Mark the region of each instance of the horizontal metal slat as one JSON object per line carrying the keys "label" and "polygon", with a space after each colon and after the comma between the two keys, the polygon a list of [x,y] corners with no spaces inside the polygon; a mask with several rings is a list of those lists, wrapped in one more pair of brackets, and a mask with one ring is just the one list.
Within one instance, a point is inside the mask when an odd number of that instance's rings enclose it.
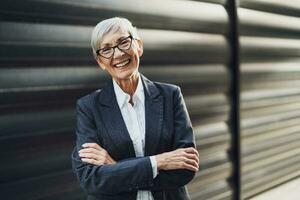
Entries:
{"label": "horizontal metal slat", "polygon": [[4,115],[0,115],[0,127],[1,125],[0,139],[2,140],[10,138],[16,138],[24,136],[39,134],[47,134],[49,131],[62,128],[69,128],[74,126],[75,105],[71,108],[54,108],[56,107],[48,108],[44,108],[43,110],[35,111],[29,111],[25,112],[25,111],[18,113],[11,113]]}
{"label": "horizontal metal slat", "polygon": [[298,141],[292,141],[289,143],[283,144],[275,148],[264,149],[263,151],[257,152],[254,154],[248,155],[243,157],[242,161],[245,165],[251,163],[251,162],[255,162],[263,159],[267,159],[268,157],[273,156],[277,154],[279,154],[283,152],[289,151],[292,149],[296,149],[300,147],[300,146]]}
{"label": "horizontal metal slat", "polygon": [[[59,137],[61,141],[57,141],[57,135],[53,134],[53,136],[33,138],[33,137],[24,138],[24,140],[31,140],[48,141],[43,143],[43,144],[34,148],[28,145],[24,146],[23,150],[16,149],[12,152],[2,154],[3,163],[0,168],[0,174],[1,179],[0,183],[7,184],[10,182],[15,182],[19,180],[25,179],[68,169],[70,169],[71,165],[71,156],[70,156],[73,145],[70,141],[75,140],[73,136],[73,131],[69,132],[67,136]],[[20,141],[11,140],[11,147],[18,146],[17,142],[20,143]],[[49,144],[50,141],[56,142],[58,144]]]}
{"label": "horizontal metal slat", "polygon": [[257,160],[257,161],[245,164],[243,166],[242,171],[243,169],[243,174],[249,173],[252,171],[266,167],[271,165],[275,165],[280,162],[284,162],[284,160],[289,159],[293,159],[298,156],[299,158],[300,154],[300,148],[291,148],[291,150],[288,150],[279,154],[277,154],[277,153],[272,156],[269,156],[263,159]]}
{"label": "horizontal metal slat", "polygon": [[300,41],[296,39],[291,39],[273,38],[269,37],[269,38],[258,37],[240,36],[241,52],[241,58],[242,62],[269,61],[276,62],[278,61],[282,62],[282,60],[299,58],[300,54]]}
{"label": "horizontal metal slat", "polygon": [[280,14],[285,15],[300,17],[300,1],[298,0],[287,0],[283,1],[273,0],[240,0],[239,2],[239,6],[244,8],[248,8],[250,9],[263,11],[267,12]]}
{"label": "horizontal metal slat", "polygon": [[300,176],[300,170],[295,170],[297,171],[291,171],[290,173],[282,174],[277,175],[277,177],[271,177],[270,180],[268,180],[262,184],[249,190],[245,190],[243,193],[243,198],[248,198],[252,197],[269,189],[284,183],[285,182],[286,182],[293,179],[293,178],[298,177]]}
{"label": "horizontal metal slat", "polygon": [[[0,45],[1,43],[0,51],[2,55],[0,59],[2,66],[9,65],[18,65],[22,64],[39,65],[52,65],[57,63],[69,65],[88,64],[94,64],[91,48],[88,39],[90,37],[91,27],[86,28],[87,30],[73,26],[29,24],[25,26],[21,23],[12,23],[2,22],[0,26]],[[165,64],[222,63],[227,63],[229,56],[228,45],[224,36],[220,35],[194,33],[175,31],[149,30],[140,30],[140,34],[143,39],[145,51],[142,59],[142,63],[147,64]],[[27,32],[24,37],[12,33],[14,32]],[[48,39],[47,32],[51,33],[54,36]],[[25,36],[36,35],[35,39]],[[63,40],[71,35],[71,39]],[[70,42],[74,39],[76,43]],[[18,37],[18,41],[13,40]],[[8,37],[10,34],[13,36]]]}
{"label": "horizontal metal slat", "polygon": [[[199,32],[227,33],[228,18],[225,9],[222,5],[198,2],[190,1],[182,1],[164,0],[166,1],[153,0],[150,2],[146,0],[132,0],[114,1],[104,0],[100,1],[94,0],[78,1],[62,0],[58,1],[54,0],[48,1],[37,0],[39,1],[29,0],[20,1],[14,0],[2,1],[0,12],[6,21],[36,21],[37,18],[39,22],[48,23],[53,23],[89,25],[94,25],[103,19],[115,16],[123,16],[132,20],[136,26],[145,28],[179,30]],[[187,10],[190,12],[182,12],[182,10]]]}
{"label": "horizontal metal slat", "polygon": [[202,189],[196,188],[193,191],[193,189],[189,187],[188,188],[191,193],[191,198],[194,199],[201,200],[212,199],[216,200],[219,199],[219,200],[224,198],[225,197],[232,199],[229,197],[232,197],[232,192],[229,183],[223,180],[221,181],[215,182],[212,184],[204,185],[200,188]]}
{"label": "horizontal metal slat", "polygon": [[242,151],[243,155],[246,156],[257,153],[257,152],[264,151],[270,149],[274,149],[286,144],[286,143],[298,141],[300,144],[299,139],[300,141],[300,136],[299,132],[295,131],[297,132],[291,132],[290,135],[286,136],[276,137],[272,138],[272,140],[262,141],[261,143],[257,143],[253,144],[252,145],[251,147],[245,146],[244,147]]}
{"label": "horizontal metal slat", "polygon": [[238,9],[239,22],[240,22],[239,26],[239,30],[241,35],[246,36],[244,35],[251,36],[249,35],[256,36],[276,37],[299,38],[300,36],[300,20],[298,17],[294,17],[281,15],[243,8]]}
{"label": "horizontal metal slat", "polygon": [[294,126],[299,124],[299,119],[297,118],[294,118],[290,119],[283,119],[280,121],[275,121],[264,124],[260,126],[247,128],[243,129],[242,134],[242,135],[244,138],[249,137],[256,137],[256,135],[260,135],[261,133],[268,132],[276,131],[276,130],[289,127]]}
{"label": "horizontal metal slat", "polygon": [[[300,175],[300,170],[299,165],[296,164],[299,163],[299,159],[295,160],[294,158],[292,161],[284,163],[286,165],[277,165],[266,168],[264,168],[265,172],[263,174],[256,170],[259,174],[259,175],[254,178],[255,181],[250,182],[249,180],[245,180],[243,190],[243,196],[246,198],[254,195],[281,183],[298,176]],[[260,179],[256,177],[265,177]]]}
{"label": "horizontal metal slat", "polygon": [[190,188],[202,188],[203,185],[207,185],[208,184],[213,183],[220,180],[225,180],[231,176],[232,172],[232,165],[229,163],[224,163],[224,164],[216,166],[206,170],[201,171],[201,169],[196,175],[196,176],[193,180],[189,185]]}
{"label": "horizontal metal slat", "polygon": [[34,177],[16,182],[8,184],[0,184],[1,195],[3,198],[7,198],[17,200],[37,200],[46,198],[50,198],[55,196],[65,194],[64,198],[68,198],[69,195],[72,196],[72,193],[76,192],[79,196],[83,195],[77,192],[79,187],[71,170],[62,171],[37,177]]}

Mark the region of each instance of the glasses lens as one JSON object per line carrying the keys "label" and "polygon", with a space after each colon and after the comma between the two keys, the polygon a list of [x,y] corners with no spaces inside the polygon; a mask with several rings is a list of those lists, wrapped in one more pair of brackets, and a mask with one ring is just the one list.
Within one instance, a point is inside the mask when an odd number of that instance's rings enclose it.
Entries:
{"label": "glasses lens", "polygon": [[132,41],[130,37],[126,38],[119,43],[118,48],[122,50],[128,50],[130,48],[131,44]]}
{"label": "glasses lens", "polygon": [[117,47],[121,50],[127,50],[131,47],[132,41],[132,36],[130,36],[124,39],[116,46],[112,47],[106,47],[99,50],[98,49],[98,54],[103,57],[108,58],[110,58],[114,53],[114,49]]}
{"label": "glasses lens", "polygon": [[108,58],[112,56],[113,52],[113,48],[111,47],[107,47],[109,48],[106,48],[99,50],[99,54],[104,57]]}

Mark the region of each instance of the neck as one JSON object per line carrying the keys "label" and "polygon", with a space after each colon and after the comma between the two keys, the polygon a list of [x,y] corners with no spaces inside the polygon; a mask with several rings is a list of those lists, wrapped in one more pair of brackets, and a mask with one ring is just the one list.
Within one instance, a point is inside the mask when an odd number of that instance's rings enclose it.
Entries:
{"label": "neck", "polygon": [[115,78],[115,80],[120,87],[124,92],[128,94],[132,97],[137,87],[138,83],[138,77],[139,79],[138,73],[134,73],[130,78],[123,80],[116,80]]}

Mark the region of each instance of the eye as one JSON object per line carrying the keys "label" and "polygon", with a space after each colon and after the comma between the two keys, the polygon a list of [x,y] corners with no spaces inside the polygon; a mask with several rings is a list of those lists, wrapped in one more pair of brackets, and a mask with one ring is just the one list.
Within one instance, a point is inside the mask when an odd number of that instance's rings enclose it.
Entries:
{"label": "eye", "polygon": [[121,44],[126,44],[131,41],[129,40],[131,39],[123,39],[125,40],[121,41]]}
{"label": "eye", "polygon": [[109,54],[112,50],[112,48],[111,47],[107,47],[100,50],[101,55],[102,54]]}
{"label": "eye", "polygon": [[120,48],[128,48],[131,42],[131,39],[129,38],[122,40],[119,45]]}

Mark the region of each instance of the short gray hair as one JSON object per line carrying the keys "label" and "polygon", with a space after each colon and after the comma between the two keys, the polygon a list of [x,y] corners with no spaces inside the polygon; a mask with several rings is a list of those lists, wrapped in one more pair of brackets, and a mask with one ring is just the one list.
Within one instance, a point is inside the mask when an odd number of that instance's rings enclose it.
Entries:
{"label": "short gray hair", "polygon": [[91,38],[91,44],[93,52],[94,57],[96,60],[97,56],[96,51],[98,50],[103,40],[103,38],[107,33],[112,31],[115,32],[120,30],[124,30],[126,31],[134,37],[132,38],[140,39],[140,38],[137,32],[137,28],[133,26],[131,22],[128,19],[120,17],[115,17],[107,19],[106,19],[98,23],[93,30]]}

